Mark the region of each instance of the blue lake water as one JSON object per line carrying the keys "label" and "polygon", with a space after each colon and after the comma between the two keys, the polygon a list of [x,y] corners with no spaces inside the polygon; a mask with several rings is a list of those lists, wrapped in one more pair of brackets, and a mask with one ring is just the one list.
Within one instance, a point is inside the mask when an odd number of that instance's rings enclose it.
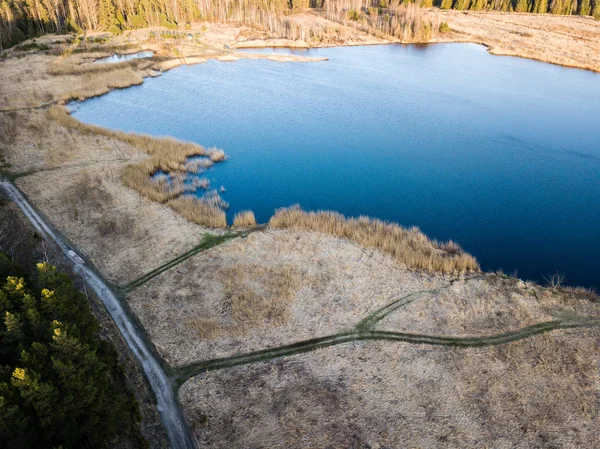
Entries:
{"label": "blue lake water", "polygon": [[96,60],[94,63],[102,64],[105,63],[116,63],[123,62],[135,59],[144,58],[148,58],[152,57],[154,53],[151,51],[144,51],[130,54],[113,54],[110,56]]}
{"label": "blue lake water", "polygon": [[137,86],[86,101],[73,114],[82,121],[122,130],[173,136],[224,149],[231,159],[206,173],[214,188],[225,186],[223,198],[231,204],[230,216],[241,209],[253,209],[259,221],[266,222],[277,207],[298,203],[307,210],[334,209],[349,216],[366,215],[418,227],[432,238],[456,241],[477,257],[485,271],[499,269],[541,282],[542,276],[561,271],[569,284],[600,288],[600,74],[517,58],[490,56],[484,47],[471,44],[440,44],[427,46],[398,45],[308,50],[303,55],[328,57],[330,61],[314,63],[281,63],[264,60],[243,60],[231,63],[216,62],[177,68]]}

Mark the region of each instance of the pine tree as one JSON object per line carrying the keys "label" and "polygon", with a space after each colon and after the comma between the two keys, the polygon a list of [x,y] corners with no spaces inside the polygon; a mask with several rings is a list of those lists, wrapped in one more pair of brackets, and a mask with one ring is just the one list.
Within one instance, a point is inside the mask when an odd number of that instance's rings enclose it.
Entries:
{"label": "pine tree", "polygon": [[71,279],[46,263],[37,264],[37,286],[24,276],[14,276],[23,273],[0,253],[0,270],[10,274],[0,286],[0,440],[6,448],[53,448],[61,446],[65,449],[85,447],[104,447],[124,424],[134,426],[137,406],[122,389],[115,351],[109,343],[101,340],[98,335],[98,324],[91,313],[87,298],[76,289]]}
{"label": "pine tree", "polygon": [[589,16],[591,13],[591,4],[590,0],[581,0],[581,2],[578,9],[578,14],[584,16]]}

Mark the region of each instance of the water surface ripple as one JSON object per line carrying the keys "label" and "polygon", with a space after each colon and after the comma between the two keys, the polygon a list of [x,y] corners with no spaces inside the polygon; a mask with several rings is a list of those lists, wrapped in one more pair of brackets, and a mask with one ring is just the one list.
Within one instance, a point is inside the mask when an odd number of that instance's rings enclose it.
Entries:
{"label": "water surface ripple", "polygon": [[600,75],[517,58],[490,56],[484,47],[471,44],[441,44],[422,47],[398,45],[308,50],[301,54],[331,58],[326,62],[305,64],[252,60],[224,63],[216,62],[177,68],[137,86],[86,101],[74,113],[82,121],[122,130],[172,136],[224,149],[231,159],[207,173],[214,187],[225,186],[224,199],[231,204],[230,215],[241,209],[252,208],[260,221],[266,222],[276,208],[298,203],[307,209],[334,209],[352,217],[362,214],[417,227],[435,239],[456,241],[479,259],[484,269],[518,273],[520,277],[537,280],[556,271],[564,273],[568,283],[600,288]]}

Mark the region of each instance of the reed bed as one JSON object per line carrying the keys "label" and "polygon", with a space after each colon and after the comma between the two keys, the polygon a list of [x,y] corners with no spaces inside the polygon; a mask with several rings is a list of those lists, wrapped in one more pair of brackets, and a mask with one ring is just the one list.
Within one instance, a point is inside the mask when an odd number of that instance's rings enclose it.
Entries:
{"label": "reed bed", "polygon": [[401,264],[408,268],[443,273],[460,273],[480,270],[478,263],[474,257],[466,253],[455,242],[440,243],[429,239],[416,227],[406,229],[398,225],[366,217],[352,218],[346,218],[341,214],[329,211],[305,212],[298,205],[287,208],[278,209],[269,222],[269,227],[274,228],[316,231],[348,239],[368,248],[375,248],[390,254]]}
{"label": "reed bed", "polygon": [[248,228],[256,226],[256,221],[254,213],[249,210],[245,210],[247,211],[242,211],[237,213],[234,218],[232,227],[237,228]]}
{"label": "reed bed", "polygon": [[221,162],[225,160],[226,158],[225,152],[223,150],[215,148],[212,148],[208,150],[208,154],[210,158],[210,159],[213,163],[217,162]]}
{"label": "reed bed", "polygon": [[[123,183],[150,200],[166,204],[192,222],[210,227],[227,227],[225,213],[220,209],[229,207],[219,196],[217,192],[209,192],[207,198],[199,199],[189,196],[183,196],[190,187],[208,189],[209,185],[208,180],[202,179],[195,180],[192,186],[184,186],[184,179],[187,172],[186,159],[191,156],[210,156],[209,152],[202,146],[191,142],[185,142],[172,138],[156,138],[151,136],[112,130],[83,123],[72,117],[63,106],[52,106],[49,110],[48,114],[50,118],[62,126],[87,134],[99,135],[111,139],[119,140],[151,156],[135,164],[128,165],[123,169],[121,177]],[[162,170],[169,174],[169,179],[156,181],[152,179],[152,175]],[[211,149],[211,151],[219,151],[224,154],[221,150]]]}
{"label": "reed bed", "polygon": [[100,55],[96,54],[92,55],[84,54],[80,54],[75,57],[72,56],[64,59],[59,59],[48,67],[47,73],[53,76],[80,75],[108,73],[125,69],[147,69],[153,66],[156,62],[144,58],[132,59],[131,60],[114,63],[99,64],[85,63],[91,57],[98,59],[103,56],[110,56],[110,53],[104,53]]}
{"label": "reed bed", "polygon": [[212,228],[223,228],[227,227],[226,215],[223,210],[211,202],[191,196],[187,196],[181,195],[167,202],[166,204],[181,215],[193,223]]}
{"label": "reed bed", "polygon": [[116,88],[124,88],[143,83],[143,75],[129,68],[124,68],[108,72],[90,73],[83,75],[83,83],[82,87],[67,92],[62,99],[67,101],[72,100],[82,100],[102,95]]}

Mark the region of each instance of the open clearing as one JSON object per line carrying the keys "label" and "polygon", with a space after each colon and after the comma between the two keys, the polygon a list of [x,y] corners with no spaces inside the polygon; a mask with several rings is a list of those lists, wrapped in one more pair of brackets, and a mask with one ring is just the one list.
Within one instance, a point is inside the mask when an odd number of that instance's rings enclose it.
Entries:
{"label": "open clearing", "polygon": [[561,331],[491,348],[473,349],[450,349],[382,342],[338,346],[274,361],[207,373],[189,381],[180,389],[180,399],[197,440],[204,447],[227,448],[392,448],[411,447],[434,448],[528,448],[537,447],[594,448],[600,444],[598,390],[598,331]]}
{"label": "open clearing", "polygon": [[[599,373],[600,335],[598,327],[554,331],[511,343],[485,348],[449,348],[393,342],[354,342],[270,361],[204,373],[184,383],[179,396],[200,446],[235,448],[280,448],[517,447],[600,447]],[[497,275],[450,277],[402,269],[391,256],[333,236],[303,231],[267,229],[234,239],[192,256],[133,289],[126,298],[165,362],[173,368],[353,330],[368,315],[402,297],[407,300],[375,323],[378,330],[452,337],[483,337],[555,320],[577,320],[600,316],[598,297],[579,291],[545,288]],[[266,44],[305,46],[301,41],[286,41],[246,27],[208,24],[200,44],[150,41],[148,29],[125,33],[94,52],[11,54],[0,62],[0,161],[29,199],[103,276],[121,287],[199,245],[207,229],[187,221],[164,204],[151,201],[123,184],[122,174],[126,166],[148,160],[146,152],[112,136],[65,127],[48,117],[49,105],[68,98],[84,97],[143,82],[143,78],[183,63],[200,63],[211,57],[226,61],[249,56],[223,51],[224,45],[246,47],[250,41]],[[493,53],[520,56],[600,71],[600,23],[586,18],[447,11],[434,11],[453,31],[437,37],[438,42],[476,42],[488,45]],[[89,62],[119,49],[129,52],[150,49],[156,52],[156,59],[91,70]],[[369,44],[386,42],[347,27],[322,45]],[[300,61],[304,58],[278,56],[275,61]],[[38,39],[51,44],[63,38],[52,36]]]}

